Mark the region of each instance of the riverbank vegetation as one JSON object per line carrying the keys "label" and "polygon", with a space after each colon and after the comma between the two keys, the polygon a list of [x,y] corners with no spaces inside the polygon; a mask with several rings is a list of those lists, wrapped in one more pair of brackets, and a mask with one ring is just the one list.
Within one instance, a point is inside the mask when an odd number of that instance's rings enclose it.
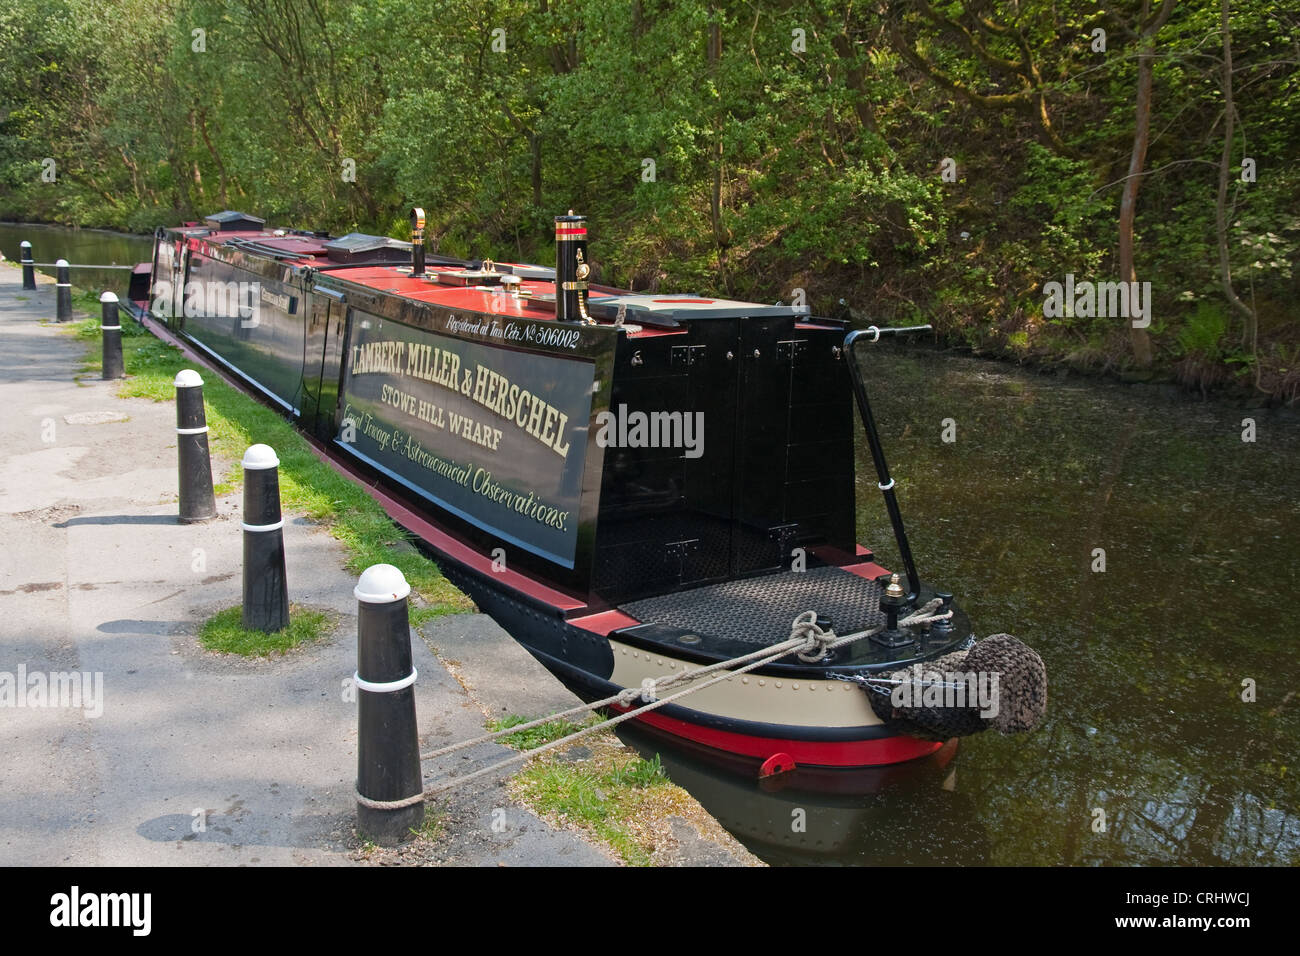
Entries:
{"label": "riverbank vegetation", "polygon": [[[0,216],[141,230],[234,206],[289,226],[403,234],[409,206],[425,207],[436,251],[547,262],[551,216],[572,207],[591,217],[597,279],[650,291],[689,291],[809,304],[815,312],[881,323],[931,321],[943,342],[1018,360],[1210,387],[1233,385],[1278,402],[1300,397],[1300,125],[1300,12],[1261,0],[1174,0],[985,2],[753,0],[451,0],[434,8],[411,0],[177,0],[54,0],[0,11]],[[1136,282],[1141,304],[1092,283]],[[1053,282],[1078,292],[1055,308],[1048,293]]]}

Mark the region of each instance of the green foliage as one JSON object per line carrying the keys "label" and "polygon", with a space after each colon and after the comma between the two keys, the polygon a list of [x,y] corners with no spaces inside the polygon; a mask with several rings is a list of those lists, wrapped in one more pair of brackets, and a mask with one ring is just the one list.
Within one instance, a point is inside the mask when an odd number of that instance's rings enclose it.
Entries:
{"label": "green foliage", "polygon": [[610,773],[610,780],[619,786],[644,788],[669,782],[660,757],[657,752],[651,760],[635,758],[625,763],[617,765]]}
{"label": "green foliage", "polygon": [[[1100,368],[1121,365],[1129,350],[1126,328],[1113,317],[1043,319],[1041,288],[1046,281],[1119,279],[1117,219],[1135,134],[1138,8],[1039,0],[997,8],[965,2],[874,8],[820,0],[780,6],[711,0],[575,0],[540,5],[522,0],[449,0],[435,8],[409,0],[177,0],[53,0],[0,10],[0,216],[140,229],[238,206],[285,225],[402,234],[409,205],[424,206],[435,252],[548,262],[551,216],[572,207],[592,218],[592,262],[598,282],[786,301],[800,287],[816,313],[845,303],[874,322],[931,320],[948,341],[1047,361],[1086,351]],[[1138,280],[1153,282],[1156,356],[1177,360],[1192,301],[1224,301],[1215,216],[1223,110],[1218,1],[1187,0],[1155,35],[1149,142],[1136,206],[1135,261]],[[1294,81],[1300,22],[1263,0],[1232,3],[1237,124],[1228,194],[1228,266],[1236,293],[1258,316],[1258,341],[1247,341],[1239,313],[1228,309],[1225,334],[1280,375],[1300,325],[1295,266],[1300,257],[1299,86]],[[41,182],[42,159],[57,160],[58,182]],[[1245,156],[1258,168],[1255,183],[1238,178]],[[1109,48],[1093,50],[1091,31],[1105,28]]]}
{"label": "green foliage", "polygon": [[[531,750],[574,733],[588,726],[601,722],[602,718],[595,714],[579,724],[565,719],[550,721],[532,728],[502,737],[500,742],[517,750]],[[497,732],[529,722],[529,719],[516,715],[508,715],[505,717],[489,721],[488,729]]]}
{"label": "green foliage", "polygon": [[1183,353],[1195,355],[1205,358],[1216,359],[1220,357],[1220,345],[1227,328],[1227,317],[1223,308],[1217,304],[1205,301],[1198,303],[1196,310],[1187,318],[1186,323],[1178,332],[1177,341]]}
{"label": "green foliage", "polygon": [[638,816],[653,798],[654,789],[669,784],[657,755],[652,762],[638,757],[618,764],[602,759],[593,767],[558,761],[536,763],[519,773],[518,786],[531,805],[540,812],[587,829],[612,847],[626,864],[640,866],[651,865],[650,854],[634,832]]}

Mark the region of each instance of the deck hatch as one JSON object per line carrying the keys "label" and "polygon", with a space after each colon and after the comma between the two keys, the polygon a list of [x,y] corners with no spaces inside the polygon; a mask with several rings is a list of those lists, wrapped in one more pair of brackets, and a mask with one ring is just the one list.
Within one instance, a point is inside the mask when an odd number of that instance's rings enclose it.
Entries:
{"label": "deck hatch", "polygon": [[261,231],[265,225],[264,219],[241,212],[232,210],[227,210],[205,217],[204,221],[207,227],[217,232],[240,231]]}
{"label": "deck hatch", "polygon": [[329,259],[333,262],[348,264],[364,262],[369,263],[394,263],[409,264],[411,260],[411,243],[387,237],[375,236],[353,232],[324,244]]}

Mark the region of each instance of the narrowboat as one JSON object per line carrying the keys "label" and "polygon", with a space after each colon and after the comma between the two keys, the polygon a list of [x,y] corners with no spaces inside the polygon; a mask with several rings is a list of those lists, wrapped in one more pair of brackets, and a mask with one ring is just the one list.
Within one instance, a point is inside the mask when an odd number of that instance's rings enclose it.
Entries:
{"label": "narrowboat", "polygon": [[[420,539],[448,577],[568,687],[588,701],[645,685],[646,680],[732,659],[790,638],[794,619],[810,611],[823,634],[874,633],[811,659],[786,657],[638,717],[646,728],[759,776],[798,768],[833,771],[893,765],[934,754],[952,734],[984,729],[981,718],[931,727],[888,695],[908,667],[972,651],[973,628],[954,596],[918,578],[871,411],[857,353],[891,330],[851,331],[845,321],[816,317],[803,305],[745,303],[706,295],[633,292],[594,283],[584,216],[555,217],[555,267],[448,258],[425,252],[423,211],[414,209],[411,240],[269,228],[262,219],[232,210],[156,233],[153,261],[136,269],[129,295],[133,314],[157,335],[181,343],[292,420],[325,457],[366,485],[394,519]],[[855,539],[855,403],[869,443],[904,567],[892,577]],[[938,609],[940,620],[902,623],[925,606]]]}

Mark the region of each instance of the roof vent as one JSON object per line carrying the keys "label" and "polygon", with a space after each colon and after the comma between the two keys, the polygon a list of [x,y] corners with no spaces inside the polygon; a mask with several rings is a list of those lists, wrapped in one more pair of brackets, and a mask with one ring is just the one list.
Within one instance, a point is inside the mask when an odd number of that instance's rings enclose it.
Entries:
{"label": "roof vent", "polygon": [[393,263],[410,264],[412,257],[412,243],[385,237],[368,235],[354,232],[324,244],[329,258],[333,262],[346,264],[363,262],[372,263]]}
{"label": "roof vent", "polygon": [[265,225],[265,220],[257,217],[233,210],[226,210],[204,218],[205,224],[214,231],[261,231]]}

